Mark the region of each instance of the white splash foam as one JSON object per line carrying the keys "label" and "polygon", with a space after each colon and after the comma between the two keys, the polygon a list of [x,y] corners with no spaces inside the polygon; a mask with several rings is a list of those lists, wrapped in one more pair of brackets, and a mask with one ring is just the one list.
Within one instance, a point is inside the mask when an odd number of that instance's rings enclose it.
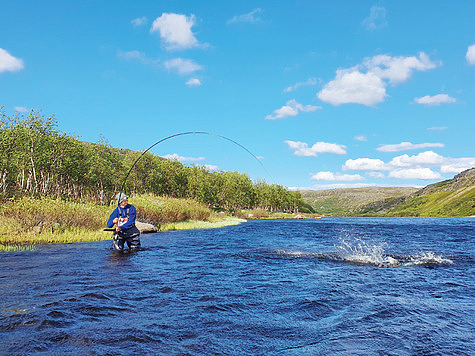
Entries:
{"label": "white splash foam", "polygon": [[383,267],[396,267],[401,265],[401,262],[395,258],[386,254],[384,249],[385,243],[376,244],[372,242],[366,241],[360,238],[355,238],[350,240],[340,239],[340,245],[335,246],[337,250],[337,257],[344,261],[355,263],[368,264]]}
{"label": "white splash foam", "polygon": [[442,257],[444,256],[437,255],[433,252],[424,252],[422,253],[414,256],[410,256],[408,262],[404,263],[404,266],[427,265],[432,264],[453,264],[453,261],[449,259]]}

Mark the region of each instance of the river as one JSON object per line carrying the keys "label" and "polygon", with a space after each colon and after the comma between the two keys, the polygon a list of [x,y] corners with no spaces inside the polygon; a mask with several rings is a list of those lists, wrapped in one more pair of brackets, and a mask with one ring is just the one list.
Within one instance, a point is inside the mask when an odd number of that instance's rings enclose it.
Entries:
{"label": "river", "polygon": [[143,250],[131,253],[118,253],[111,250],[111,241],[37,246],[35,251],[0,253],[0,354],[82,354],[245,355],[320,355],[469,355],[474,353],[475,320],[474,255],[475,220],[450,218],[335,218],[316,220],[261,220],[219,229],[165,232],[142,236]]}

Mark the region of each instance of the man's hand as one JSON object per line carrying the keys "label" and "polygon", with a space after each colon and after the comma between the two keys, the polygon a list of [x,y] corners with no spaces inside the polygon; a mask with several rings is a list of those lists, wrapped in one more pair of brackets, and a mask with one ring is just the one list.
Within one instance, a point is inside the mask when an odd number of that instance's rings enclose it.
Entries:
{"label": "man's hand", "polygon": [[118,218],[115,218],[113,221],[114,224],[117,224],[118,222]]}
{"label": "man's hand", "polygon": [[117,226],[115,229],[116,233],[117,232],[121,231],[121,228]]}

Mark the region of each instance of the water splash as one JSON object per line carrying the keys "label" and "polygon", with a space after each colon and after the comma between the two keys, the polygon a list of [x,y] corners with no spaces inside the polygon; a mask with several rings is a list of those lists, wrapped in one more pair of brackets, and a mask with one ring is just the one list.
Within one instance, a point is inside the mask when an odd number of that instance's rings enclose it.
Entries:
{"label": "water splash", "polygon": [[384,251],[387,244],[383,242],[379,243],[375,243],[372,241],[367,241],[359,237],[349,239],[340,238],[340,244],[335,246],[337,250],[336,257],[344,261],[353,263],[374,265],[380,267],[398,267],[402,265],[401,261],[389,255]]}
{"label": "water splash", "polygon": [[423,252],[418,255],[413,256],[409,256],[408,259],[404,264],[406,266],[428,265],[447,264],[453,264],[453,261],[451,259],[445,258],[439,255],[437,255],[433,252]]}
{"label": "water splash", "polygon": [[335,257],[340,260],[352,263],[373,265],[378,267],[391,268],[407,266],[421,266],[434,265],[451,264],[454,262],[449,259],[430,251],[421,253],[414,255],[392,255],[387,252],[388,244],[385,242],[375,242],[374,240],[357,236],[348,235],[344,238],[339,238],[340,244],[334,246],[337,250]]}

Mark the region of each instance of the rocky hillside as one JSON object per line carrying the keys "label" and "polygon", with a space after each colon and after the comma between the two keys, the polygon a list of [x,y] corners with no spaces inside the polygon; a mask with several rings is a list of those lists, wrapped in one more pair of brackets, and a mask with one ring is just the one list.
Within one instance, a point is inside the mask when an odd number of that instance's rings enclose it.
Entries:
{"label": "rocky hillside", "polygon": [[388,199],[370,203],[355,209],[356,215],[374,215],[397,216],[451,216],[458,217],[475,215],[475,167],[457,175],[452,179],[429,185],[421,189],[406,197],[397,199]]}
{"label": "rocky hillside", "polygon": [[354,215],[359,209],[372,203],[383,201],[391,201],[395,200],[400,202],[404,201],[407,196],[416,192],[419,188],[405,187],[369,187],[365,188],[334,189],[317,191],[300,191],[305,202],[312,206],[316,213],[324,215]]}

